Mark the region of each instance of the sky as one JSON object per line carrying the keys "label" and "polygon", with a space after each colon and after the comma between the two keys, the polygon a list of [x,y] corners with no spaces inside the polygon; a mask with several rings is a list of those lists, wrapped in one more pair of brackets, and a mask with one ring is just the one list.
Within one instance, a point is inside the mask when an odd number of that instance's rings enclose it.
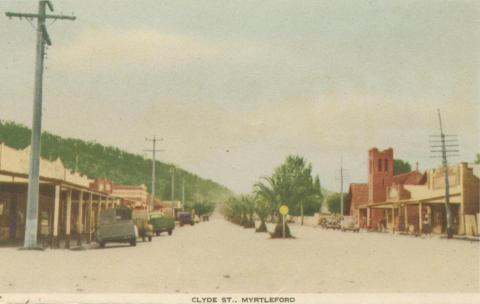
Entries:
{"label": "sky", "polygon": [[[159,159],[216,181],[239,193],[248,192],[260,177],[268,175],[291,154],[301,155],[312,164],[314,173],[319,175],[323,187],[338,191],[340,161],[342,157],[348,182],[366,182],[368,148],[394,148],[394,156],[426,169],[437,166],[439,160],[430,158],[429,135],[439,133],[437,109],[441,110],[445,133],[458,135],[461,155],[450,161],[472,161],[479,150],[480,42],[480,3],[476,1],[372,1],[193,0],[83,1],[52,1],[56,13],[75,14],[77,21],[47,21],[53,45],[48,48],[44,78],[43,129],[62,136],[90,140],[147,156],[143,150],[151,147],[144,137],[161,136]],[[0,1],[0,119],[16,121],[31,127],[35,54],[35,28],[28,21],[3,17],[6,11],[37,12],[36,1],[6,1]]]}

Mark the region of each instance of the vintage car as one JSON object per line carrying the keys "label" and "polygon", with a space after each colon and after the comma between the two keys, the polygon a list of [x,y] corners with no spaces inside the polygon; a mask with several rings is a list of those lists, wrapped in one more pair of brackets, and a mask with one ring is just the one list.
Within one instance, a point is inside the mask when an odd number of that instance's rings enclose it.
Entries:
{"label": "vintage car", "polygon": [[341,221],[341,231],[350,231],[359,232],[359,227],[356,222],[356,220],[354,216],[343,216],[343,218]]}
{"label": "vintage car", "polygon": [[341,216],[337,215],[331,215],[325,219],[324,225],[323,227],[328,230],[329,229],[338,230],[336,229],[341,229]]}
{"label": "vintage car", "polygon": [[180,226],[183,226],[185,224],[189,224],[193,226],[194,225],[194,221],[191,213],[189,212],[178,212],[177,217],[178,220],[180,224]]}
{"label": "vintage car", "polygon": [[153,227],[149,222],[149,214],[147,210],[143,209],[134,209],[132,212],[132,219],[138,230],[138,233],[144,242],[147,238],[149,242],[150,241],[152,240],[153,232]]}
{"label": "vintage car", "polygon": [[95,238],[97,243],[103,248],[106,243],[114,242],[125,243],[130,243],[131,246],[136,246],[136,241],[138,234],[137,226],[132,222],[132,212],[129,208],[123,207],[118,207],[110,209],[101,210],[99,216],[99,223],[96,230]]}
{"label": "vintage car", "polygon": [[154,231],[157,236],[162,232],[168,232],[169,235],[171,235],[175,226],[175,222],[173,218],[169,216],[163,214],[159,212],[151,212],[149,218],[149,222],[151,226],[152,224],[153,233]]}

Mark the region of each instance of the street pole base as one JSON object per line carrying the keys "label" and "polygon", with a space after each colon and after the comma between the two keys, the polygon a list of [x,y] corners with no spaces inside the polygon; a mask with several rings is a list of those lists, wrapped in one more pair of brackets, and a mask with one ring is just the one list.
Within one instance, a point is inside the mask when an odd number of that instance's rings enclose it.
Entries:
{"label": "street pole base", "polygon": [[59,241],[58,236],[53,236],[52,241],[52,243],[51,247],[54,248],[59,248]]}
{"label": "street pole base", "polygon": [[69,249],[70,247],[70,235],[67,235],[65,239],[65,249]]}
{"label": "street pole base", "polygon": [[78,234],[77,239],[77,246],[81,246],[82,244],[82,235],[80,234]]}
{"label": "street pole base", "polygon": [[454,234],[453,232],[454,232],[452,228],[447,228],[447,237],[448,239],[452,239]]}
{"label": "street pole base", "polygon": [[30,250],[43,251],[46,249],[42,246],[36,245],[38,246],[28,247],[21,247],[17,249],[22,251],[26,250]]}

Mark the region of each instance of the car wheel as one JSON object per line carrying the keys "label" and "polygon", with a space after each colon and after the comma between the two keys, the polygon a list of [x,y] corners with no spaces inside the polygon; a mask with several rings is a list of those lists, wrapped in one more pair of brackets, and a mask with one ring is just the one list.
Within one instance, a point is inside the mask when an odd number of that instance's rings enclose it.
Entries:
{"label": "car wheel", "polygon": [[168,235],[172,235],[172,230],[170,230],[172,229],[168,230]]}
{"label": "car wheel", "polygon": [[132,246],[136,246],[136,239],[134,238],[133,237],[130,241],[130,245]]}
{"label": "car wheel", "polygon": [[102,241],[99,243],[100,247],[101,248],[105,248],[105,246],[106,242]]}

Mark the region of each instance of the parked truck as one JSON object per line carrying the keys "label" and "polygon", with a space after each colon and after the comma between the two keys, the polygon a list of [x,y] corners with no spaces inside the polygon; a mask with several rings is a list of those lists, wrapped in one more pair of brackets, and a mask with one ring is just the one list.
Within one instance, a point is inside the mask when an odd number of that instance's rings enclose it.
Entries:
{"label": "parked truck", "polygon": [[180,226],[183,226],[185,224],[189,224],[193,226],[194,225],[194,221],[191,213],[189,212],[180,212],[177,214],[177,218],[180,224]]}
{"label": "parked truck", "polygon": [[148,210],[142,209],[134,209],[132,212],[132,219],[137,228],[139,236],[140,236],[145,243],[146,238],[148,241],[152,241],[153,231],[153,227],[149,222],[149,214]]}
{"label": "parked truck", "polygon": [[170,235],[172,234],[175,227],[175,222],[173,218],[169,216],[165,215],[160,212],[152,212],[149,217],[149,222],[152,226],[153,232],[158,236],[162,232],[166,232]]}
{"label": "parked truck", "polygon": [[96,241],[102,248],[105,247],[106,243],[116,242],[123,243],[128,243],[132,246],[136,246],[136,241],[138,234],[137,228],[132,220],[132,212],[129,208],[123,207],[119,207],[111,209],[101,210],[99,216],[99,224],[98,224],[95,236]]}

